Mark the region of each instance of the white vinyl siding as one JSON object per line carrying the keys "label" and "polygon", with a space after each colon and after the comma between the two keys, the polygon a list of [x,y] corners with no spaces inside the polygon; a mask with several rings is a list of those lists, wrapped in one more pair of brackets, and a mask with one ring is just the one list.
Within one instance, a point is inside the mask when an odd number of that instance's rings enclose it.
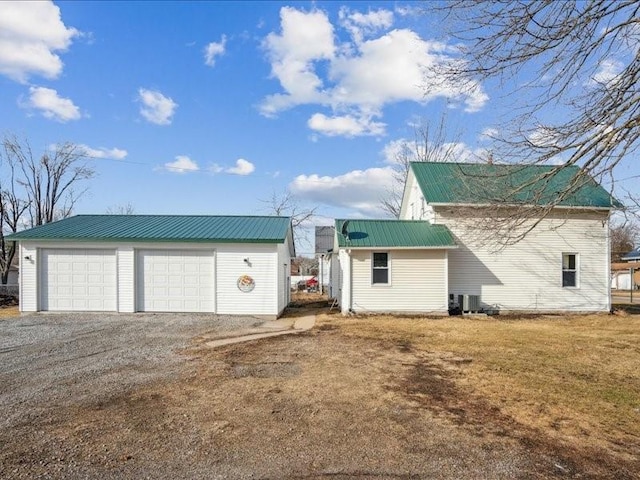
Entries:
{"label": "white vinyl siding", "polygon": [[[449,252],[449,292],[456,295],[461,294],[479,295],[484,307],[496,307],[502,310],[541,311],[609,311],[608,239],[607,212],[597,213],[558,211],[543,221],[521,241],[496,252],[489,247],[466,240],[471,237],[452,211],[436,208],[438,223],[447,225],[456,236],[459,248]],[[562,253],[578,253],[579,288],[567,288],[562,286],[561,260]]]}
{"label": "white vinyl siding", "polygon": [[215,294],[214,279],[214,255],[212,251],[182,250],[165,249],[167,250],[141,250],[137,252],[137,310],[145,312],[214,312],[214,298]]}
{"label": "white vinyl siding", "polygon": [[42,266],[40,272],[40,310],[47,311],[117,311],[117,271],[115,250],[73,249],[46,249],[41,252],[40,261]]}
{"label": "white vinyl siding", "polygon": [[[351,280],[352,284],[351,301],[351,308],[357,312],[433,312],[444,313],[448,312],[446,265],[446,250],[417,250],[410,249],[406,250],[389,250],[389,285],[383,287],[371,284],[372,260],[372,251],[364,250],[351,250]],[[345,254],[340,256],[345,282],[349,280],[347,273],[348,265],[343,265],[343,258],[349,256]],[[348,299],[343,297],[343,302]]]}
{"label": "white vinyl siding", "polygon": [[[221,246],[218,250],[216,268],[218,281],[217,282],[217,313],[226,314],[257,314],[274,316],[278,314],[277,283],[278,256],[276,245],[230,245]],[[255,288],[250,292],[242,292],[237,285],[237,280],[242,275],[249,275],[255,281]],[[249,259],[249,265],[244,261],[245,257]]]}
{"label": "white vinyl siding", "polygon": [[[116,300],[114,309],[123,312],[133,312],[136,306],[137,278],[139,267],[137,260],[137,252],[141,250],[157,250],[206,251],[213,252],[214,264],[214,286],[212,296],[213,306],[212,311],[218,314],[241,315],[251,315],[275,318],[281,311],[284,301],[278,299],[280,276],[284,274],[283,267],[290,256],[291,243],[287,243],[287,248],[280,250],[276,244],[254,244],[246,243],[230,244],[158,243],[142,242],[138,243],[124,242],[116,244],[107,242],[68,242],[43,241],[21,243],[20,248],[20,310],[26,312],[34,312],[43,309],[40,305],[40,291],[44,285],[40,277],[42,252],[47,249],[94,250],[109,250],[115,253],[116,261]],[[239,276],[247,274],[255,280],[256,286],[254,290],[246,293],[239,290],[237,286]],[[245,257],[250,260],[251,266],[244,262]],[[283,289],[280,293],[284,295],[287,289]]]}
{"label": "white vinyl siding", "polygon": [[18,252],[20,256],[19,261],[20,274],[19,277],[19,310],[25,312],[32,312],[38,310],[38,285],[37,266],[39,262],[37,256],[37,250],[34,245],[21,245]]}
{"label": "white vinyl siding", "polygon": [[288,246],[285,242],[284,244],[278,244],[277,251],[277,260],[276,264],[277,276],[277,287],[278,309],[278,314],[282,313],[282,312],[290,302],[291,285],[291,268],[290,264],[291,260]]}
{"label": "white vinyl siding", "polygon": [[135,310],[135,260],[134,247],[120,247],[117,252],[118,270],[118,311],[122,312],[133,313]]}

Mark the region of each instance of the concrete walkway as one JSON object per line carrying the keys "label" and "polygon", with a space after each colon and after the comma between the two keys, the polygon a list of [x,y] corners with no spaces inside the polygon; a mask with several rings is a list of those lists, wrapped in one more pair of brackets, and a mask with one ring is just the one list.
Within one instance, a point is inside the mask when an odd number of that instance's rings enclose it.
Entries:
{"label": "concrete walkway", "polygon": [[272,321],[267,321],[259,327],[228,333],[215,337],[203,344],[213,348],[227,345],[255,340],[289,334],[295,334],[309,330],[314,326],[316,317],[312,315],[295,318],[283,318]]}

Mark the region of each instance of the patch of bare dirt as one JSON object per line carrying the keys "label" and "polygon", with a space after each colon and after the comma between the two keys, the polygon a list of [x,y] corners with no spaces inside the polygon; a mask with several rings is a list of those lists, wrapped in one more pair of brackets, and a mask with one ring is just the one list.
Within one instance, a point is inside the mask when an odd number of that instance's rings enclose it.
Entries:
{"label": "patch of bare dirt", "polygon": [[[424,408],[480,436],[504,437],[517,441],[522,447],[539,455],[538,473],[544,476],[560,475],[575,478],[582,478],[586,473],[591,478],[608,478],[631,479],[635,478],[640,467],[640,462],[623,462],[620,458],[600,449],[588,448],[580,448],[557,440],[540,431],[518,422],[495,406],[460,385],[455,379],[463,374],[458,367],[471,362],[469,358],[453,358],[436,354],[426,356],[422,354],[417,356],[409,373],[398,382],[399,389]],[[409,347],[403,342],[399,347],[406,351]]]}

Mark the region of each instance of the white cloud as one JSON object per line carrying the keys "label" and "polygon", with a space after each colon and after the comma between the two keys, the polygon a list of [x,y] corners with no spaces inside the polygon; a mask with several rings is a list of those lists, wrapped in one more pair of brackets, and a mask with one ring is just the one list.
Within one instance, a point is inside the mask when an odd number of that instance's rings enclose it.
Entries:
{"label": "white cloud", "polygon": [[[430,142],[427,149],[429,161],[439,161],[469,163],[484,162],[487,156],[488,150],[481,148],[472,148],[463,142],[445,142],[437,146]],[[415,140],[409,140],[402,138],[387,143],[383,148],[381,152],[384,158],[385,163],[392,165],[398,164],[400,158],[404,157],[411,161],[421,161],[416,151]],[[421,150],[424,146],[418,146]]]}
{"label": "white cloud", "polygon": [[166,97],[160,91],[140,88],[138,92],[139,96],[139,100],[142,104],[140,111],[141,115],[149,122],[159,125],[167,125],[171,124],[172,118],[178,105],[170,97]]}
{"label": "white cloud", "polygon": [[310,129],[328,136],[343,136],[350,137],[366,135],[380,135],[384,134],[386,124],[373,121],[369,118],[365,118],[364,116],[356,117],[350,115],[329,117],[320,113],[315,113],[308,121],[308,125]]}
{"label": "white cloud", "polygon": [[341,25],[350,32],[353,39],[356,43],[360,43],[365,36],[369,36],[381,30],[390,28],[393,23],[393,12],[385,9],[381,9],[364,14],[360,12],[352,12],[346,7],[342,7],[339,12],[339,17]]}
{"label": "white cloud", "polygon": [[324,95],[320,90],[322,86],[322,81],[314,70],[314,63],[319,61],[332,59],[335,51],[333,27],[325,13],[317,10],[306,13],[291,7],[283,7],[280,12],[282,33],[279,35],[272,32],[264,39],[263,46],[267,51],[271,62],[272,76],[278,79],[286,93],[271,95],[267,97],[260,107],[261,113],[267,116],[272,116],[280,111],[302,103],[312,103],[323,102]]}
{"label": "white cloud", "polygon": [[43,87],[32,87],[29,88],[30,95],[29,100],[24,106],[35,109],[40,110],[41,114],[46,118],[55,120],[63,123],[72,120],[78,120],[82,116],[79,109],[70,99],[59,96],[56,90]]}
{"label": "white cloud", "polygon": [[[264,116],[274,116],[284,110],[300,105],[313,104],[331,108],[331,115],[317,113],[307,121],[309,126],[326,135],[384,135],[384,123],[370,120],[382,118],[382,108],[391,103],[409,101],[424,104],[437,98],[444,98],[462,105],[467,112],[477,111],[486,104],[489,98],[478,83],[454,84],[436,75],[426,78],[427,68],[452,64],[453,48],[440,42],[424,40],[416,33],[407,29],[397,29],[382,33],[392,27],[393,13],[384,9],[363,14],[343,8],[340,12],[340,24],[352,34],[352,41],[337,45],[333,26],[324,12],[314,10],[308,13],[291,7],[281,8],[281,34],[270,33],[263,43],[271,63],[273,77],[279,80],[283,92],[265,96],[259,108]],[[369,123],[376,128],[362,128]]]}
{"label": "white cloud", "polygon": [[624,68],[624,64],[621,62],[613,58],[607,58],[601,62],[598,66],[598,70],[594,74],[591,81],[591,84],[596,84],[605,85],[609,83],[617,77],[621,73]]}
{"label": "white cloud", "polygon": [[179,173],[195,172],[199,170],[198,164],[187,156],[183,155],[179,155],[175,157],[175,161],[166,163],[164,164],[164,168],[172,172]]}
{"label": "white cloud", "polygon": [[224,172],[231,174],[245,176],[250,174],[255,171],[255,166],[250,162],[244,159],[239,158],[236,162],[235,167],[227,168]]}
{"label": "white cloud", "polygon": [[320,176],[316,174],[308,175],[298,175],[289,186],[291,191],[296,197],[311,203],[320,203],[332,206],[351,209],[364,216],[386,216],[380,206],[381,197],[393,186],[393,170],[390,166],[382,168],[372,168],[364,170],[357,170],[333,177],[329,176]]}
{"label": "white cloud", "polygon": [[63,52],[67,50],[73,39],[81,33],[74,28],[68,27],[62,22],[59,8],[52,2],[1,1],[0,6],[0,73],[19,82],[26,82],[30,75],[39,75],[50,79],[57,78],[63,70],[63,64],[56,52]]}
{"label": "white cloud", "polygon": [[481,133],[479,134],[478,139],[481,141],[489,141],[493,139],[497,138],[500,132],[496,128],[490,127],[486,127],[488,128],[483,129]]}
{"label": "white cloud", "polygon": [[417,160],[414,150],[411,148],[412,144],[409,140],[402,138],[388,142],[383,148],[382,152],[385,163],[392,165],[398,164],[401,157],[405,156],[411,161]]}
{"label": "white cloud", "polygon": [[219,165],[215,163],[208,168],[209,172],[216,174],[224,171],[224,168]]}
{"label": "white cloud", "polygon": [[222,35],[220,42],[212,42],[208,44],[205,48],[204,52],[205,56],[205,64],[212,67],[215,66],[216,57],[222,56],[225,52],[226,43],[227,39],[226,35]]}
{"label": "white cloud", "polygon": [[117,148],[113,148],[109,149],[104,147],[92,148],[86,145],[81,144],[77,146],[84,151],[86,155],[93,158],[123,160],[129,153],[125,150]]}

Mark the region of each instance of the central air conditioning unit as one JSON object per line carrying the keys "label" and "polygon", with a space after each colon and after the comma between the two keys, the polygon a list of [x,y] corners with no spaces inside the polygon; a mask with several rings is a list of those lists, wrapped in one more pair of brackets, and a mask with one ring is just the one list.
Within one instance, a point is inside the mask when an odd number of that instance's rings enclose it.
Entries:
{"label": "central air conditioning unit", "polygon": [[478,312],[481,310],[480,295],[458,295],[458,301],[459,307],[462,312]]}

